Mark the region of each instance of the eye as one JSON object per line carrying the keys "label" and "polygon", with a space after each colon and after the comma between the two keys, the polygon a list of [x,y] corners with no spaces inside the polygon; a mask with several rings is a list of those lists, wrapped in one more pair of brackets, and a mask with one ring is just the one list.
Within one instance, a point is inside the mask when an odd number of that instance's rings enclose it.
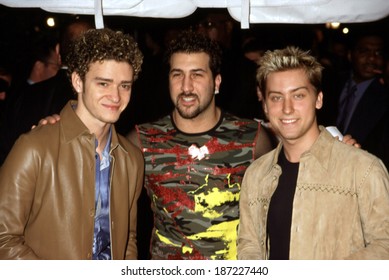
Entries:
{"label": "eye", "polygon": [[195,78],[202,77],[202,74],[197,72],[195,72],[191,74],[192,78]]}
{"label": "eye", "polygon": [[302,93],[298,93],[294,95],[294,98],[299,100],[304,98],[305,94]]}
{"label": "eye", "polygon": [[383,50],[377,49],[379,50],[370,49],[361,47],[356,49],[358,53],[362,56],[368,56],[383,57],[384,53]]}
{"label": "eye", "polygon": [[122,84],[121,87],[122,88],[125,90],[127,90],[127,91],[131,89],[131,84]]}
{"label": "eye", "polygon": [[108,85],[108,83],[104,82],[99,82],[99,84],[98,82],[99,86],[103,87],[107,87]]}
{"label": "eye", "polygon": [[383,57],[384,55],[384,54],[383,50],[371,50],[371,51],[370,53],[374,56],[379,57]]}
{"label": "eye", "polygon": [[170,74],[172,78],[181,78],[182,77],[182,73],[180,72],[173,72]]}
{"label": "eye", "polygon": [[281,100],[282,98],[282,96],[278,95],[272,95],[271,94],[270,99],[272,102],[277,102]]}

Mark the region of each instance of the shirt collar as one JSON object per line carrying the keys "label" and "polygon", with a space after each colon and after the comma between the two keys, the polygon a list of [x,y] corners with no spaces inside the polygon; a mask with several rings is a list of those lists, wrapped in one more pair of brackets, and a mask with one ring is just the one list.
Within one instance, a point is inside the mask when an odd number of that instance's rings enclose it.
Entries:
{"label": "shirt collar", "polygon": [[[103,151],[102,152],[102,159],[100,163],[100,170],[105,168],[109,166],[110,162],[110,149],[111,143],[112,129],[110,128],[107,142],[105,146]],[[96,139],[96,148],[97,146],[97,141]]]}

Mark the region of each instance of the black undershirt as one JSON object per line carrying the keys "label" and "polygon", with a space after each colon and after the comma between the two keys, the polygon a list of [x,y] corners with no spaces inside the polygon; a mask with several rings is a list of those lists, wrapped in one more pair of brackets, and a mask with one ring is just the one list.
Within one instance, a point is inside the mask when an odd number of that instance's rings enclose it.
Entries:
{"label": "black undershirt", "polygon": [[278,185],[271,199],[267,220],[267,232],[270,243],[270,252],[269,259],[274,260],[289,260],[290,236],[293,202],[296,186],[298,173],[299,163],[292,163],[287,160],[282,149],[279,155],[278,162],[282,169],[282,173],[279,179]]}

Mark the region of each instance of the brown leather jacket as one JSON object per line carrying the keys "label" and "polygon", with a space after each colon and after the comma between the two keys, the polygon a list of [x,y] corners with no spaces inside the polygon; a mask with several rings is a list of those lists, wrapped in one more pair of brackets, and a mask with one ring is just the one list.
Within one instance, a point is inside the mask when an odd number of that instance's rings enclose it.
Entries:
{"label": "brown leather jacket", "polygon": [[[384,165],[378,158],[361,150],[344,144],[332,137],[322,126],[321,134],[309,151],[305,152],[301,157],[295,195],[293,205],[290,247],[290,259],[389,259],[389,177]],[[240,220],[238,242],[238,259],[268,259],[268,246],[266,229],[267,215],[271,198],[278,184],[278,180],[282,171],[277,162],[281,147],[281,143],[276,149],[257,160],[247,169],[242,183],[240,201]]]}
{"label": "brown leather jacket", "polygon": [[[22,136],[18,139],[0,170],[0,259],[91,259],[94,227],[95,203],[95,138],[76,115],[69,102],[61,112],[61,121],[53,125],[41,126]],[[141,151],[117,133],[112,125],[112,136],[110,152],[111,159],[110,204],[111,246],[113,259],[137,259],[136,234],[137,200],[141,191],[143,180],[144,161]]]}

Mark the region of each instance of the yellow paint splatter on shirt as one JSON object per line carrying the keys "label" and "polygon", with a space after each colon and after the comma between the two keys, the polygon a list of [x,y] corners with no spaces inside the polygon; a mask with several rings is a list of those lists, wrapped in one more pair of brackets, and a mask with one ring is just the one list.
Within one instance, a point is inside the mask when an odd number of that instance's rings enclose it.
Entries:
{"label": "yellow paint splatter on shirt", "polygon": [[[186,237],[190,240],[198,240],[204,238],[216,238],[224,241],[225,249],[219,251],[215,253],[221,256],[221,254],[225,255],[224,259],[237,259],[237,243],[236,245],[237,237],[237,227],[239,223],[239,220],[233,220],[235,221],[230,221],[217,224],[208,228],[205,232],[197,233],[193,235]],[[216,256],[211,257],[216,259]]]}

